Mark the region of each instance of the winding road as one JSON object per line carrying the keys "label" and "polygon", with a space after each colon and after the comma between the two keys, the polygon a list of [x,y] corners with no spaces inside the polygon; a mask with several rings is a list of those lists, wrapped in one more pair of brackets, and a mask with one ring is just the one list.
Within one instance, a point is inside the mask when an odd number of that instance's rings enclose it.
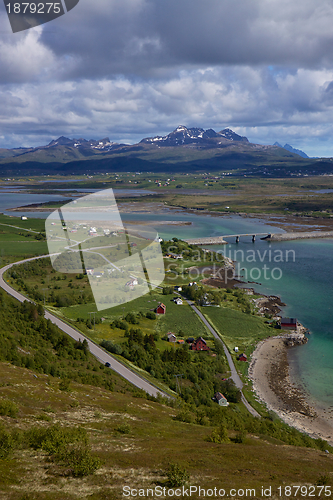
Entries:
{"label": "winding road", "polygon": [[260,414],[252,407],[246,399],[242,392],[243,382],[239,376],[234,364],[232,357],[226,346],[214,328],[210,324],[204,316],[198,309],[192,301],[185,299],[190,306],[209,330],[212,334],[218,341],[222,343],[223,349],[227,359],[230,368],[231,374],[231,378],[237,387],[241,392],[242,401],[250,413],[255,417],[260,418]]}
{"label": "winding road", "polygon": [[[149,382],[143,377],[138,375],[120,362],[110,354],[105,351],[87,337],[81,332],[77,330],[45,309],[45,318],[48,319],[76,341],[83,341],[84,339],[88,342],[89,350],[100,362],[104,364],[108,362],[113,370],[135,386],[143,390],[149,394],[155,397],[159,395],[170,398],[171,396],[159,389]],[[185,299],[190,306],[216,339],[221,342],[230,367],[231,374],[231,378],[234,382],[237,388],[241,391],[242,401],[250,413],[256,417],[260,417],[259,413],[250,405],[244,396],[242,391],[243,383],[237,372],[231,355],[224,343],[218,334],[191,300]],[[50,257],[48,254],[27,259],[10,264],[0,269],[0,287],[12,296],[21,302],[28,300],[32,301],[14,289],[4,280],[3,275],[6,271],[16,264],[20,264],[38,259]]]}
{"label": "winding road", "polygon": [[[49,320],[60,328],[64,332],[74,339],[83,341],[85,339],[88,343],[90,352],[102,363],[105,364],[106,362],[110,363],[112,369],[132,384],[137,387],[143,390],[149,394],[156,397],[159,395],[170,398],[169,394],[165,393],[124,365],[89,339],[85,335],[63,321],[45,309],[45,318]],[[41,256],[35,257],[10,264],[0,269],[0,287],[12,296],[21,302],[28,301],[33,302],[26,297],[12,288],[3,278],[3,274],[14,265],[23,263],[42,258],[48,257],[51,255],[45,255]]]}

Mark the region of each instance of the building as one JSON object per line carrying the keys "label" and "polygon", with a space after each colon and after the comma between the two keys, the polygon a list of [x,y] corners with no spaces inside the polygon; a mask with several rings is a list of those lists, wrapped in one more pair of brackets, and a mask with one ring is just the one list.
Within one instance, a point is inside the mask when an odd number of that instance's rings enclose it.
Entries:
{"label": "building", "polygon": [[183,259],[183,256],[181,254],[177,254],[170,252],[167,254],[166,255],[167,258],[172,258],[177,260],[179,259]]}
{"label": "building", "polygon": [[205,340],[201,337],[200,337],[194,341],[191,347],[191,350],[202,351],[206,351],[210,349]]}
{"label": "building", "polygon": [[157,306],[156,311],[156,313],[159,314],[165,314],[166,312],[166,306],[162,303],[161,303]]}
{"label": "building", "polygon": [[137,285],[138,285],[138,281],[137,278],[131,278],[131,280],[129,280],[126,284],[126,286],[130,286],[128,287],[132,288]]}
{"label": "building", "polygon": [[94,271],[94,269],[92,268],[87,268],[86,270],[86,274],[89,275],[93,275]]}
{"label": "building", "polygon": [[297,319],[295,318],[281,318],[281,329],[297,330]]}
{"label": "building", "polygon": [[237,359],[240,361],[247,361],[247,355],[244,353],[243,353],[239,355]]}
{"label": "building", "polygon": [[212,399],[221,406],[228,406],[229,404],[227,400],[223,394],[217,391]]}
{"label": "building", "polygon": [[182,299],[178,297],[174,299],[174,302],[178,305],[182,305],[183,303]]}
{"label": "building", "polygon": [[182,287],[177,285],[175,286],[174,287],[174,291],[179,292],[183,291],[182,290]]}
{"label": "building", "polygon": [[177,341],[176,336],[176,335],[171,332],[170,332],[166,335],[168,335],[168,342],[175,342]]}
{"label": "building", "polygon": [[94,271],[96,272],[93,272],[93,277],[98,278],[102,277],[103,276],[103,272],[98,271]]}

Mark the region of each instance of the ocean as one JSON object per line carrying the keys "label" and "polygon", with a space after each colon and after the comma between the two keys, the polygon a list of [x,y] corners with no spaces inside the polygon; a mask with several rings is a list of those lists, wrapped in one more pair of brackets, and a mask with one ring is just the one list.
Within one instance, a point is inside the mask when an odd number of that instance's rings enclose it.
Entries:
{"label": "ocean", "polygon": [[[278,295],[287,305],[282,313],[286,316],[295,317],[312,333],[307,344],[289,349],[289,357],[292,368],[302,386],[319,405],[326,408],[333,405],[333,257],[333,239],[301,240],[269,243],[258,238],[253,243],[250,236],[241,237],[237,245],[234,239],[230,239],[227,245],[211,247],[238,261],[239,272],[245,281],[253,281],[248,286],[263,294]],[[165,239],[175,237],[182,239],[229,234],[246,233],[250,234],[276,232],[284,231],[268,224],[261,218],[248,218],[235,215],[221,216],[191,213],[182,210],[165,208],[162,213],[122,213],[123,221],[155,220],[157,229],[161,237]],[[27,204],[55,200],[69,201],[60,195],[42,195],[2,192],[0,196],[0,210],[6,213],[6,209]],[[159,222],[167,220],[190,221],[192,225],[160,225]],[[48,214],[39,212],[33,213],[28,212],[27,216],[45,218]],[[17,212],[11,212],[10,215],[22,215]]]}
{"label": "ocean", "polygon": [[[331,407],[333,402],[333,239],[316,239],[276,242],[270,242],[257,239],[253,244],[251,236],[241,237],[238,244],[232,238],[227,245],[210,247],[237,261],[237,266],[244,281],[252,281],[248,286],[263,294],[280,296],[286,306],[283,310],[283,314],[288,317],[296,317],[311,333],[307,344],[289,349],[288,354],[293,373],[303,388],[318,405],[324,408]],[[192,221],[192,226],[157,226],[160,236],[164,238],[176,237],[186,238],[243,233],[255,234],[261,232],[282,232],[282,230],[267,224],[263,219],[244,218],[239,216],[220,217],[178,212],[172,216],[164,215],[164,219],[175,219]],[[135,214],[135,218],[147,217],[146,214]],[[133,220],[133,214],[128,214],[128,219]],[[155,215],[154,218],[158,220],[162,215]]]}

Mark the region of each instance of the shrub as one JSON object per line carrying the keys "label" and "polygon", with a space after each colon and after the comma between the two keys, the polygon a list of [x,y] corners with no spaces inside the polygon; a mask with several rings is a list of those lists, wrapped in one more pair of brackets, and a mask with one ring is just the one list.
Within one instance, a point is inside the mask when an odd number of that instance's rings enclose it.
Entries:
{"label": "shrub", "polygon": [[126,423],[122,423],[124,424],[119,425],[115,430],[120,433],[123,434],[129,434],[131,430],[130,425]]}
{"label": "shrub", "polygon": [[221,425],[218,429],[215,429],[212,433],[207,439],[208,442],[219,443],[217,444],[226,443],[230,441],[230,440],[228,436],[228,432],[226,427],[225,425]]}
{"label": "shrub", "polygon": [[59,384],[59,389],[62,391],[66,392],[70,392],[70,380],[68,379],[63,379]]}
{"label": "shrub", "polygon": [[108,341],[104,340],[99,344],[108,351],[115,354],[121,355],[123,351],[123,349],[121,346],[121,345],[111,342],[113,341]]}
{"label": "shrub", "polygon": [[244,431],[236,434],[236,436],[231,440],[235,443],[237,443],[242,444],[246,442],[246,439],[247,433]]}
{"label": "shrub", "polygon": [[168,478],[168,486],[172,488],[173,487],[177,487],[182,486],[187,483],[189,479],[189,475],[185,468],[181,467],[178,463],[170,463],[167,471],[166,474]]}
{"label": "shrub", "polygon": [[71,469],[71,474],[75,477],[81,477],[89,475],[93,473],[101,466],[101,462],[98,457],[92,456],[90,449],[86,446],[78,445],[69,449],[63,450],[58,453],[55,457],[55,461]]}
{"label": "shrub", "polygon": [[156,314],[152,311],[148,311],[146,314],[146,318],[149,319],[156,320]]}
{"label": "shrub", "polygon": [[3,399],[4,400],[0,400],[0,415],[5,416],[13,417],[14,418],[16,417],[19,410],[18,406],[13,402],[9,400]]}
{"label": "shrub", "polygon": [[195,420],[194,415],[187,410],[181,410],[174,418],[175,420],[187,423],[193,423]]}
{"label": "shrub", "polygon": [[0,458],[5,458],[19,445],[20,441],[20,434],[15,431],[11,433],[9,432],[0,424]]}

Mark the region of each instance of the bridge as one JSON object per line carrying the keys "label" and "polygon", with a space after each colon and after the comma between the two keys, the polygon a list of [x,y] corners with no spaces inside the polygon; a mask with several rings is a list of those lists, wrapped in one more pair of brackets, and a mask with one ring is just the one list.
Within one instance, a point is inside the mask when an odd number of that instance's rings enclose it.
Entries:
{"label": "bridge", "polygon": [[264,236],[265,238],[260,239],[270,238],[271,234],[266,232],[264,233],[250,233],[226,235],[212,237],[208,237],[188,239],[184,240],[189,244],[199,245],[216,245],[227,244],[226,238],[235,238],[235,242],[237,243],[240,241],[240,237],[246,237],[250,236],[252,238],[252,242],[255,242],[257,236]]}

